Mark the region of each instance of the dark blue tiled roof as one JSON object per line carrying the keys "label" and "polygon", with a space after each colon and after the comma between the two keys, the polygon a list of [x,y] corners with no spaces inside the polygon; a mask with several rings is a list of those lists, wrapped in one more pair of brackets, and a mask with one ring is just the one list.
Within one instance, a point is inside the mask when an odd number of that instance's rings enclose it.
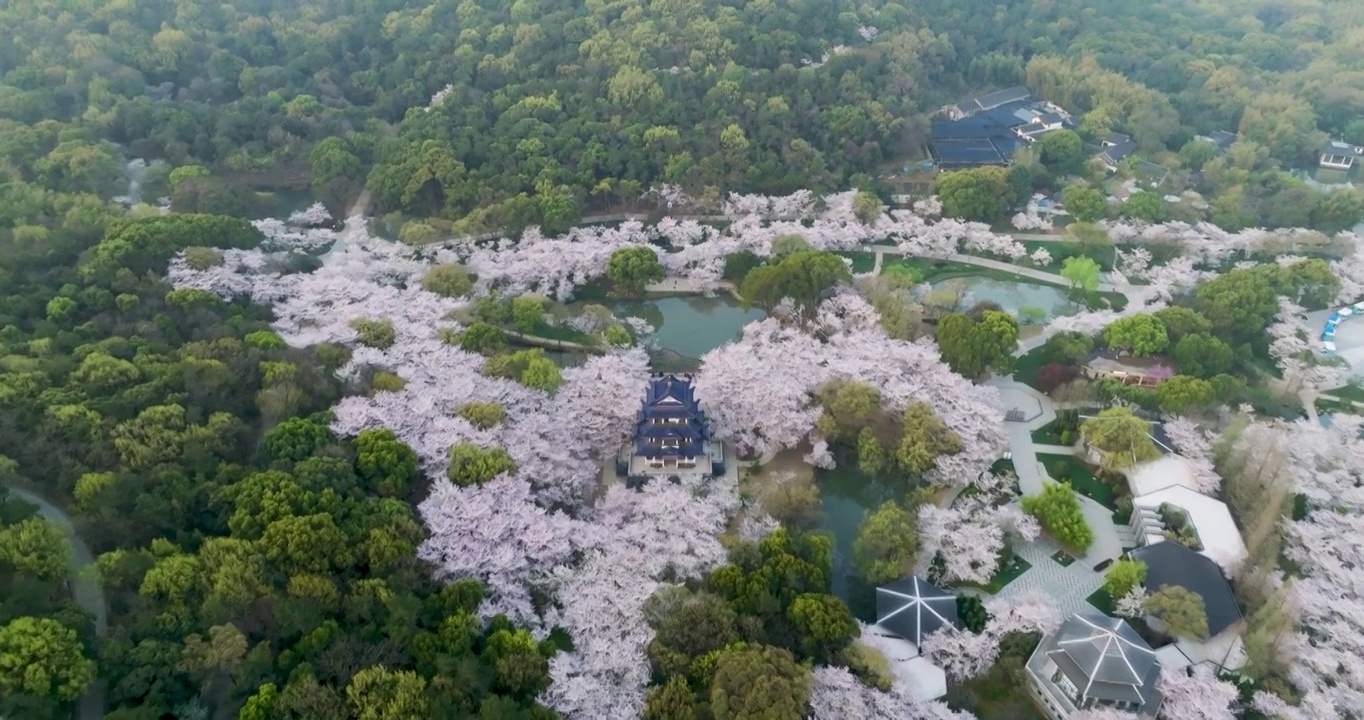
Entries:
{"label": "dark blue tiled roof", "polygon": [[666,375],[652,379],[636,425],[635,440],[636,454],[648,457],[692,457],[702,455],[708,435],[704,414],[700,409],[690,378]]}

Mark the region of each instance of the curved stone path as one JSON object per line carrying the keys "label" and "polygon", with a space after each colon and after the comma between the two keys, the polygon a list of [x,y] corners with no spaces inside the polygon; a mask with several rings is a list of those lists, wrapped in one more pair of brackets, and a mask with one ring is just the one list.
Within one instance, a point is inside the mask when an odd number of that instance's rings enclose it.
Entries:
{"label": "curved stone path", "polygon": [[[78,605],[93,616],[97,636],[103,637],[107,630],[107,605],[104,592],[94,565],[94,556],[86,543],[80,538],[70,517],[61,509],[35,493],[19,487],[7,486],[13,496],[38,507],[38,515],[58,526],[66,536],[72,550],[69,568],[69,575],[73,598]],[[101,720],[105,713],[105,689],[102,681],[97,680],[85,689],[78,703],[78,720]]]}

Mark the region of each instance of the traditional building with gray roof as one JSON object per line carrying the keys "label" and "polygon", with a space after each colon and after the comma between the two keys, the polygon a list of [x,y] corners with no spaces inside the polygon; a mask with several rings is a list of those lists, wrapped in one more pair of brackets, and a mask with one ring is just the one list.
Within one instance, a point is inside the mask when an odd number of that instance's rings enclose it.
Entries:
{"label": "traditional building with gray roof", "polygon": [[1052,720],[1062,720],[1081,710],[1099,707],[1107,707],[1130,713],[1137,718],[1154,718],[1163,699],[1158,687],[1161,665],[1155,651],[1124,621],[1093,612],[1082,612],[1072,616],[1053,634],[1043,639],[1027,663],[1028,683],[1034,697]]}
{"label": "traditional building with gray roof", "polygon": [[877,588],[877,623],[882,627],[919,646],[923,638],[936,631],[956,624],[958,620],[956,597],[915,575]]}

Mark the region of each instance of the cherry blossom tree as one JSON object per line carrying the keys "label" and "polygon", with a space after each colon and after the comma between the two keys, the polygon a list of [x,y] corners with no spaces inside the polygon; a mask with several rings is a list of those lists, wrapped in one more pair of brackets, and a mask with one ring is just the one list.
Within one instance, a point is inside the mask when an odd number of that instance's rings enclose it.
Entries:
{"label": "cherry blossom tree", "polygon": [[418,549],[418,556],[432,564],[438,579],[475,578],[484,584],[487,595],[482,612],[487,616],[502,613],[522,623],[539,624],[539,618],[531,603],[532,588],[549,589],[556,583],[555,569],[569,563],[575,554],[598,544],[594,526],[539,507],[533,503],[529,483],[504,476],[478,486],[458,487],[447,481],[435,479],[429,496],[418,507],[431,534]]}
{"label": "cherry blossom tree", "polygon": [[1257,696],[1257,706],[1272,707],[1276,715],[1296,720],[1327,717],[1343,717],[1364,711],[1364,676],[1341,668],[1353,668],[1357,658],[1364,657],[1364,613],[1360,613],[1358,568],[1364,565],[1364,477],[1359,458],[1364,456],[1364,417],[1340,412],[1334,414],[1329,428],[1305,421],[1269,423],[1267,430],[1283,435],[1291,456],[1288,468],[1293,473],[1297,491],[1307,497],[1309,510],[1301,519],[1287,522],[1285,529],[1287,557],[1303,569],[1293,583],[1300,630],[1297,657],[1288,677],[1302,694],[1302,703],[1291,706],[1262,695]]}
{"label": "cherry blossom tree", "polygon": [[1219,679],[1206,664],[1199,664],[1186,669],[1174,670],[1162,668],[1159,685],[1164,698],[1158,716],[1164,720],[1233,720],[1238,717],[1239,691],[1234,684]]}
{"label": "cherry blossom tree", "polygon": [[717,538],[738,504],[733,484],[719,479],[706,483],[692,481],[681,485],[655,480],[638,493],[615,484],[596,507],[595,533],[602,539],[579,568],[559,568],[558,606],[546,620],[569,631],[574,639],[574,651],[556,655],[549,668],[554,681],[545,696],[551,705],[567,718],[638,719],[644,704],[643,688],[649,682],[649,662],[643,651],[653,634],[643,617],[643,602],[656,591],[665,576],[674,581],[695,578],[726,562],[726,551]]}
{"label": "cherry blossom tree", "polygon": [[975,717],[968,712],[951,710],[946,704],[935,701],[919,701],[898,687],[886,692],[868,687],[851,674],[846,668],[825,666],[814,668],[808,720],[845,720],[851,718],[862,720],[967,720]]}
{"label": "cherry blossom tree", "polygon": [[1039,591],[1025,591],[1009,597],[995,597],[985,604],[990,618],[982,632],[977,634],[948,626],[927,636],[921,649],[926,657],[945,671],[950,678],[959,681],[978,676],[993,666],[997,659],[1004,636],[1013,632],[1037,632],[1044,635],[1055,631],[1061,625],[1062,619],[1053,599]]}
{"label": "cherry blossom tree", "polygon": [[1100,705],[1092,708],[1080,710],[1069,715],[1069,720],[1130,720],[1134,717],[1132,713],[1109,706],[1104,706]]}
{"label": "cherry blossom tree", "polygon": [[998,658],[1000,647],[1000,637],[987,631],[977,634],[947,626],[925,637],[921,647],[922,654],[934,664],[942,668],[951,681],[960,682],[981,675],[994,665]]}
{"label": "cherry blossom tree", "polygon": [[1115,615],[1126,618],[1137,618],[1142,617],[1146,614],[1145,605],[1148,596],[1144,586],[1136,585],[1115,601]]}
{"label": "cherry blossom tree", "polygon": [[826,304],[819,329],[830,334],[822,340],[799,328],[770,319],[748,325],[740,340],[713,350],[703,358],[696,386],[702,404],[715,423],[718,435],[759,454],[799,445],[810,437],[821,411],[812,402],[814,389],[834,378],[851,379],[877,387],[888,410],[902,410],[911,399],[926,402],[962,440],[963,452],[939,457],[929,478],[945,485],[976,477],[993,463],[1004,446],[996,389],[978,386],[951,372],[941,361],[931,341],[902,342],[891,339],[871,320],[876,316],[861,299],[846,297]]}
{"label": "cherry blossom tree", "polygon": [[1215,495],[1221,484],[1221,478],[1216,471],[1213,464],[1212,444],[1206,432],[1195,422],[1183,416],[1176,416],[1166,419],[1163,425],[1167,435],[1180,455],[1186,459],[1194,489],[1204,494]]}

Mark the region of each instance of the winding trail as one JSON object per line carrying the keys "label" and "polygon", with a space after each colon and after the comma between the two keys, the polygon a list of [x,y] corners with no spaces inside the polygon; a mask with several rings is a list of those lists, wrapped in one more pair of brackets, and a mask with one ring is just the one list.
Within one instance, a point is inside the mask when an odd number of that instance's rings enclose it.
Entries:
{"label": "winding trail", "polygon": [[[97,636],[103,637],[107,630],[107,606],[104,591],[96,573],[93,554],[86,543],[80,538],[70,517],[61,509],[35,493],[19,487],[7,486],[14,497],[37,506],[38,515],[58,526],[66,536],[72,549],[69,567],[69,575],[73,598],[78,605],[93,616]],[[78,720],[101,720],[105,713],[105,688],[102,680],[97,680],[88,687],[78,701]]]}

